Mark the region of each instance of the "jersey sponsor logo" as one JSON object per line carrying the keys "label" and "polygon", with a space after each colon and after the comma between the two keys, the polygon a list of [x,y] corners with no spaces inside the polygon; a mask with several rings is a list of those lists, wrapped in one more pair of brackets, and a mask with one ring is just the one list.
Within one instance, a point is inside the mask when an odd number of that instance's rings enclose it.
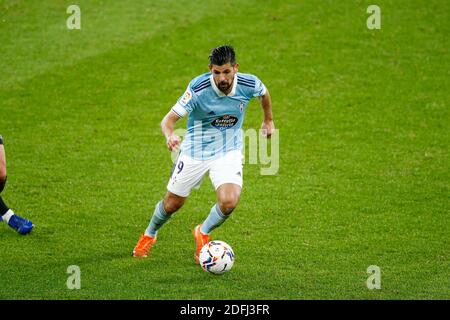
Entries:
{"label": "jersey sponsor logo", "polygon": [[214,119],[211,123],[211,125],[217,129],[222,130],[228,129],[233,127],[238,122],[238,118],[234,116],[230,115],[225,115],[221,117]]}
{"label": "jersey sponsor logo", "polygon": [[192,96],[191,92],[188,90],[187,89],[183,96],[181,100],[180,99],[180,103],[183,107],[184,106],[191,100]]}

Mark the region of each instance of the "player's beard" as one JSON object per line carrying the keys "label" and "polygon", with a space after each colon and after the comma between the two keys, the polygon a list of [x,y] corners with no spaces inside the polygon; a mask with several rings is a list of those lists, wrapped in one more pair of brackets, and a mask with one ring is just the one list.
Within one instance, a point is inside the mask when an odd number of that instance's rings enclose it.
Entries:
{"label": "player's beard", "polygon": [[223,93],[227,93],[229,92],[232,85],[232,82],[231,84],[227,84],[229,83],[225,81],[218,83],[218,87]]}

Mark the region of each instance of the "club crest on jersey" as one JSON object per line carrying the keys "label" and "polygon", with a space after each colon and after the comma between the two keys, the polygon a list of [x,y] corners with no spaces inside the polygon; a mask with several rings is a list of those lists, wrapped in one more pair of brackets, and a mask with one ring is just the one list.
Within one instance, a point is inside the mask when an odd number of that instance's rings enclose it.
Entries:
{"label": "club crest on jersey", "polygon": [[238,118],[234,116],[230,115],[224,115],[223,117],[217,118],[211,122],[211,125],[217,129],[222,130],[228,129],[234,126],[238,122]]}
{"label": "club crest on jersey", "polygon": [[191,100],[192,96],[191,92],[188,90],[187,89],[180,101],[180,103],[183,107],[184,106]]}

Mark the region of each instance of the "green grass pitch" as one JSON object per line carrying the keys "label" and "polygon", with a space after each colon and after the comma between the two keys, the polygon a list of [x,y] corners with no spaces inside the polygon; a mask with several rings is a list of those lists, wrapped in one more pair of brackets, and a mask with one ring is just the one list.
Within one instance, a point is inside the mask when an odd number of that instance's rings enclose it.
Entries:
{"label": "green grass pitch", "polygon": [[[81,30],[68,30],[66,26],[68,1],[4,1],[0,1],[0,133],[4,136],[8,166],[8,182],[2,196],[13,210],[36,223],[32,234],[22,237],[0,222],[0,299],[450,299],[449,146],[450,2],[437,0],[319,1],[76,1],[81,10]],[[230,219],[212,235],[232,245],[237,259],[232,271],[222,276],[211,276],[194,264],[191,230],[206,217],[216,198],[208,179],[159,234],[158,242],[147,259],[132,259],[130,253],[149,220],[155,204],[163,197],[172,164],[158,124],[194,76],[207,71],[209,49],[227,42],[235,47],[242,72],[254,73],[264,81],[272,94],[275,123],[280,133],[280,169],[275,176],[260,176],[261,165],[245,164],[244,187],[240,204]],[[252,101],[243,128],[259,128],[263,116],[257,101]],[[381,8],[381,30],[369,30],[366,25],[368,6],[375,3]],[[81,272],[81,289],[69,290],[66,285],[69,265],[79,265]],[[366,285],[369,265],[381,268],[381,289],[369,290]],[[186,119],[178,127],[186,127]]]}

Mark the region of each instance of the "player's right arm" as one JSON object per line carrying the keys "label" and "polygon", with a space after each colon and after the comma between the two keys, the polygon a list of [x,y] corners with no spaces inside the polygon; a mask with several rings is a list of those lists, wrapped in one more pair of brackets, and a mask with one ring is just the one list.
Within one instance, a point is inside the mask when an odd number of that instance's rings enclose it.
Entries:
{"label": "player's right arm", "polygon": [[194,93],[191,88],[192,80],[183,95],[179,98],[177,102],[162,120],[161,125],[162,131],[165,136],[168,149],[172,151],[180,144],[181,140],[179,136],[174,133],[174,127],[176,122],[181,118],[193,111],[196,105],[196,97]]}
{"label": "player's right arm", "polygon": [[163,133],[166,138],[166,143],[169,150],[172,151],[180,144],[181,140],[179,136],[174,133],[174,130],[175,124],[180,118],[176,113],[171,110],[165,115],[165,116],[161,122],[161,128]]}

